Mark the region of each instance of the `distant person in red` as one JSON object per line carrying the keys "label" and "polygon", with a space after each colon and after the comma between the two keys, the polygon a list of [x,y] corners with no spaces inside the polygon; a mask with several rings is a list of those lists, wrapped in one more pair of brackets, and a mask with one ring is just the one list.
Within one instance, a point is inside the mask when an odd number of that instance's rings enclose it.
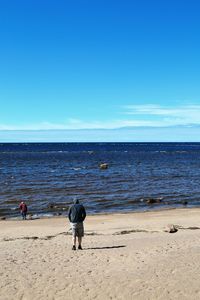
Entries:
{"label": "distant person in red", "polygon": [[23,221],[24,220],[26,220],[27,210],[27,205],[23,202],[21,202],[19,206],[21,213]]}

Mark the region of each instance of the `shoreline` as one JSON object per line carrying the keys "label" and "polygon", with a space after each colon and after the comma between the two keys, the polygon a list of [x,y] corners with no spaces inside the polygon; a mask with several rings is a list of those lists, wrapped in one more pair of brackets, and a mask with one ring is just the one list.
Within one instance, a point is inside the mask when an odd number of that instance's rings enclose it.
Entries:
{"label": "shoreline", "polygon": [[[85,222],[85,233],[94,231],[102,234],[110,232],[115,232],[115,228],[119,228],[121,231],[135,228],[139,230],[149,230],[147,229],[163,231],[170,224],[189,226],[200,226],[200,208],[172,208],[170,209],[157,210],[151,211],[114,213],[87,215]],[[21,218],[13,220],[13,219],[0,220],[0,237],[5,234],[13,236],[21,236],[24,234],[34,236],[38,234],[45,236],[45,233],[51,235],[51,230],[54,234],[58,234],[61,232],[67,232],[70,227],[69,221],[67,216],[57,216],[55,217],[51,217],[22,220]],[[18,227],[22,230],[22,234],[18,231]],[[11,228],[13,232],[10,232]]]}
{"label": "shoreline", "polygon": [[[180,210],[184,210],[199,209],[200,211],[200,206],[192,206],[186,205],[188,206],[172,207],[158,207],[158,208],[155,206],[147,210],[138,209],[138,210],[126,210],[121,212],[119,211],[108,212],[102,211],[104,212],[91,213],[87,213],[87,216],[93,216],[106,215],[125,214],[139,214],[162,211]],[[28,212],[27,217],[27,221],[35,220],[40,219],[48,219],[63,218],[67,218],[67,213],[66,215],[62,214],[58,215],[59,214],[52,215],[54,214],[50,215],[49,213],[40,214],[39,215],[35,214],[29,214]],[[21,219],[20,212],[18,216],[0,216],[0,221],[20,221]]]}

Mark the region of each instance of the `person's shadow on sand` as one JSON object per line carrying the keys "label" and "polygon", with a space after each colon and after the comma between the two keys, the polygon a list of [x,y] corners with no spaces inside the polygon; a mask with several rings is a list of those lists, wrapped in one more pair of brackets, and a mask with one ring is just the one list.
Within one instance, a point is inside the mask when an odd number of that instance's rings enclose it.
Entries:
{"label": "person's shadow on sand", "polygon": [[100,247],[96,247],[84,248],[84,250],[91,250],[106,249],[114,249],[127,247],[124,245],[120,245],[118,246],[110,246]]}

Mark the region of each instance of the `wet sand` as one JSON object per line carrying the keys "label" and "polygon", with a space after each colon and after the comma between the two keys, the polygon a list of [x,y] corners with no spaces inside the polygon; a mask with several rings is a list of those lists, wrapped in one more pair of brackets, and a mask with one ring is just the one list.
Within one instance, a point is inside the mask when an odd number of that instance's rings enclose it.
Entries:
{"label": "wet sand", "polygon": [[[149,299],[200,299],[200,209],[174,209],[152,212],[105,215],[88,216],[85,222],[85,236],[83,242],[83,250],[71,251],[71,238],[68,220],[64,218],[56,218],[21,221],[0,220],[0,299],[4,300],[21,299],[41,299]],[[175,233],[164,232],[168,224],[175,224],[179,230]]]}

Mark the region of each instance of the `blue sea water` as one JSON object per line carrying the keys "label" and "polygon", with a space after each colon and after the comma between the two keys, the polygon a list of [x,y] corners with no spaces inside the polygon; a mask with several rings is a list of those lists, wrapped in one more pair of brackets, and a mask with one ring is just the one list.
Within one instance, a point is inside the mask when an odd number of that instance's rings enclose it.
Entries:
{"label": "blue sea water", "polygon": [[[25,143],[1,143],[0,148],[0,216],[13,217],[19,215],[18,205],[21,200],[26,201],[30,213],[34,215],[49,215],[66,214],[69,206],[76,196],[85,206],[88,213],[122,212],[186,206],[191,207],[200,205],[200,143]],[[105,162],[109,165],[108,169],[102,171],[98,165]]]}

